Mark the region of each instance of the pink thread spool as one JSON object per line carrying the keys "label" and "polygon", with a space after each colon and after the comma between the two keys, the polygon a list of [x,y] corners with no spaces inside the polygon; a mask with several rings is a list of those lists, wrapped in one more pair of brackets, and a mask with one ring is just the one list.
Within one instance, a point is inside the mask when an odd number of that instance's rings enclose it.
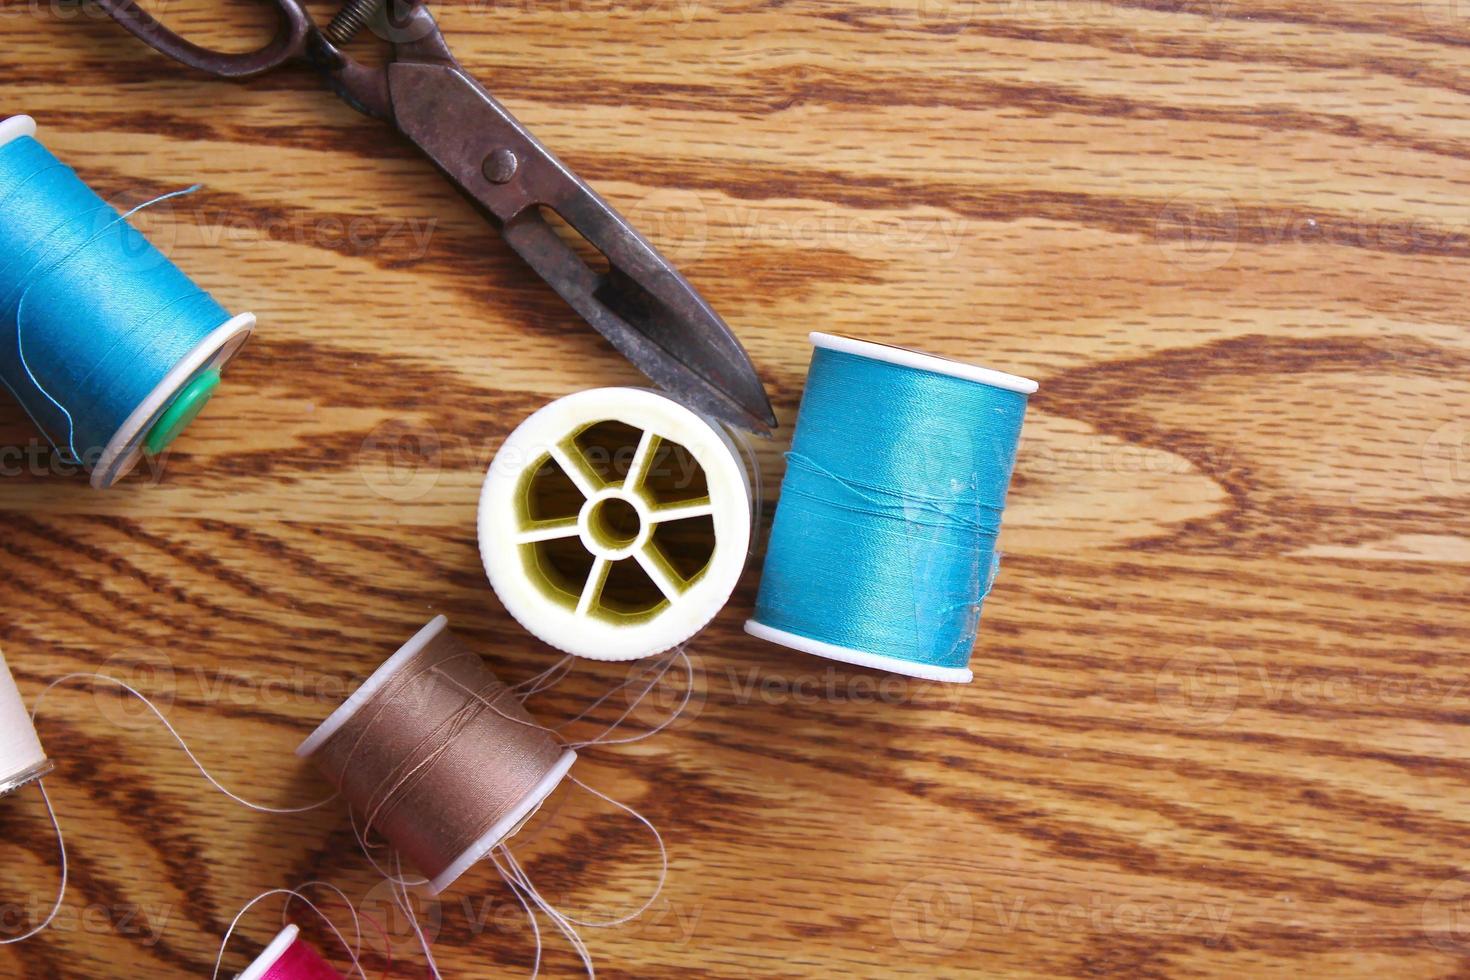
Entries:
{"label": "pink thread spool", "polygon": [[282,930],[249,968],[237,976],[236,980],[346,980],[312,947],[300,938],[298,926],[291,924]]}

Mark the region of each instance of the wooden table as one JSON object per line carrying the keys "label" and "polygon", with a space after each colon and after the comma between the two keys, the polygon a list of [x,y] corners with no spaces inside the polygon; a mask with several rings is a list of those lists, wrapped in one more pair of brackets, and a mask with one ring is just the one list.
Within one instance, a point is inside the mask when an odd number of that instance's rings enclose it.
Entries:
{"label": "wooden table", "polygon": [[[586,754],[581,778],[655,820],[670,845],[669,885],[644,920],[586,934],[603,976],[1432,976],[1470,969],[1470,761],[1466,757],[1470,467],[1470,203],[1470,9],[1455,0],[1084,0],[500,2],[440,9],[455,50],[513,110],[667,250],[736,328],[760,365],[784,423],[795,417],[813,328],[915,346],[1038,378],[1008,515],[1003,576],[988,606],[968,688],[886,679],[757,642],[741,633],[758,577],[753,569],[723,615],[696,640],[696,708],[655,741]],[[106,493],[62,474],[14,405],[0,406],[0,444],[17,449],[0,484],[3,647],[28,698],[65,671],[104,670],[155,696],[205,763],[230,787],[275,807],[311,801],[323,787],[291,750],[349,689],[440,611],[511,681],[542,671],[556,656],[517,627],[488,590],[475,548],[475,501],[488,459],[510,428],[549,398],[640,377],[523,268],[478,216],[405,144],[335,99],[304,69],[237,84],[206,80],[153,54],[91,8],[6,1],[5,111],[36,115],[45,141],[108,197],[129,204],[200,180],[206,189],[138,220],[232,310],[255,310],[262,326],[217,399],[162,466]],[[206,976],[234,912],[259,891],[320,878],[337,883],[389,932],[393,976],[424,976],[422,960],[335,805],[289,818],[248,811],[209,789],[159,726],[131,703],[77,682],[50,695],[38,727],[59,771],[48,782],[66,829],[73,883],[56,928],[0,955],[7,976]],[[585,794],[570,793],[520,848],[544,893],[572,909],[603,917],[642,901],[658,861],[641,827]],[[446,977],[527,975],[535,947],[522,912],[493,872],[477,869],[425,914]],[[57,855],[35,791],[0,802],[1,929],[12,935],[50,900]],[[585,663],[535,710],[559,719],[628,674],[625,666]],[[174,0],[167,18],[222,43],[266,13]],[[247,916],[225,962],[238,971],[279,926],[279,903]],[[551,937],[547,975],[579,972],[565,941]],[[760,449],[769,486],[779,480],[781,439]],[[390,965],[369,927],[370,973]]]}

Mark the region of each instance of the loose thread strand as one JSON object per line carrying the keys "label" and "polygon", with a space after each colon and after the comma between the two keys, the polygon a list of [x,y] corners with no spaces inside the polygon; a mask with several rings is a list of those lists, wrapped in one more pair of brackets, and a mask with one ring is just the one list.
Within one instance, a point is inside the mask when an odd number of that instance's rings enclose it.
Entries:
{"label": "loose thread strand", "polygon": [[[363,980],[368,980],[360,962],[361,944],[361,930],[358,913],[347,898],[346,894],[330,883],[319,881],[303,883],[298,889],[271,889],[260,894],[248,902],[236,913],[223,937],[212,974],[212,980],[218,980],[224,957],[230,940],[241,919],[256,905],[265,899],[278,895],[288,895],[288,905],[291,898],[298,899],[315,913],[326,925],[351,958],[353,969]],[[347,905],[353,918],[356,946],[349,944],[334,923],[302,892],[308,887],[322,887],[337,893]]]}
{"label": "loose thread strand", "polygon": [[48,684],[39,694],[30,714],[34,722],[42,704],[51,690],[71,680],[82,679],[101,681],[122,689],[143,703],[165,728],[199,772],[218,791],[240,805],[258,812],[281,815],[297,814],[321,808],[336,799],[338,794],[334,793],[322,800],[305,806],[281,808],[257,804],[234,793],[213,776],[197,757],[182,736],[149,698],[124,682],[106,675],[94,673],[76,672],[64,675]]}
{"label": "loose thread strand", "polygon": [[46,917],[24,934],[19,936],[0,940],[0,945],[8,945],[25,941],[37,935],[49,927],[59,913],[64,901],[69,875],[68,860],[62,828],[48,794],[44,786],[44,780],[38,780],[36,785],[40,792],[44,802],[55,833],[60,859],[59,885],[55,899]]}
{"label": "loose thread strand", "polygon": [[[336,799],[336,794],[309,806],[296,808],[275,808],[253,803],[235,794],[218,781],[199,760],[179,733],[148,697],[120,680],[96,673],[74,672],[53,680],[38,695],[30,713],[33,725],[47,696],[56,687],[72,680],[83,679],[108,683],[124,690],[142,702],[164,726],[199,772],[217,790],[237,803],[255,811],[274,814],[292,814],[320,808]],[[63,905],[68,882],[69,864],[61,823],[42,780],[37,780],[38,785],[55,832],[60,859],[60,879],[56,898],[46,918],[22,936],[0,940],[0,946],[17,943],[33,937],[46,929],[55,919]]]}

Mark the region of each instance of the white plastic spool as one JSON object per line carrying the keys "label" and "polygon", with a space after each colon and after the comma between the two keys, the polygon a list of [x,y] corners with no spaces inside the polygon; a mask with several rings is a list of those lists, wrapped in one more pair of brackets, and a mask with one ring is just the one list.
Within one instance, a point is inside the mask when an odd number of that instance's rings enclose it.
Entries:
{"label": "white plastic spool", "polygon": [[[142,448],[149,432],[178,394],[199,376],[213,370],[221,370],[231,361],[253,332],[256,322],[253,313],[243,313],[232,318],[214,330],[172,368],[156,387],[130,415],[108,441],[91,472],[90,483],[96,489],[107,489],[134,469],[142,457]],[[37,125],[30,116],[18,115],[0,122],[0,148],[23,136],[37,137]]]}
{"label": "white plastic spool", "polygon": [[281,959],[296,940],[299,934],[299,928],[293,924],[287,924],[246,970],[236,975],[235,980],[261,980],[277,962]]}
{"label": "white plastic spool", "polygon": [[[897,347],[812,331],[808,339],[813,346],[922,371],[927,371],[1029,395],[1039,390],[1037,381],[938,356]],[[970,668],[943,667],[919,663],[875,652],[845,647],[771,627],[753,618],[745,622],[745,631],[752,636],[806,653],[837,661],[923,679],[949,683],[970,683],[974,677]]]}
{"label": "white plastic spool", "polygon": [[48,774],[52,768],[37,735],[31,717],[24,704],[18,688],[2,653],[0,653],[0,796],[4,796]]}
{"label": "white plastic spool", "polygon": [[[533,787],[530,793],[471,845],[442,872],[423,887],[430,895],[438,895],[501,842],[515,834],[537,811],[545,800],[561,782],[577,758],[575,751],[569,749],[563,753],[551,770]],[[382,665],[296,749],[298,758],[308,759],[337,731],[364,706],[431,641],[447,628],[447,618],[441,615],[434,618]]]}
{"label": "white plastic spool", "polygon": [[[663,394],[644,389],[608,388],[583,391],[558,400],[535,412],[510,435],[493,460],[479,501],[479,545],[490,583],[510,614],[526,629],[558,650],[599,661],[625,661],[650,656],[688,640],[725,606],[745,566],[751,539],[751,493],[749,479],[736,446],[718,425]],[[707,493],[690,499],[661,499],[649,484],[649,471],[664,442],[679,445],[702,470]],[[640,433],[624,477],[612,480],[601,474],[578,442],[578,436],[603,422],[618,422]],[[658,528],[694,518],[709,518],[713,529],[712,550],[702,567],[690,574],[677,570],[657,540]],[[584,501],[576,515],[543,520],[534,515],[533,482],[550,462],[572,482]],[[608,578],[619,562],[635,562],[659,592],[642,609],[619,606],[603,597]],[[575,538],[592,558],[584,581],[567,581],[550,570],[543,551],[550,543]],[[608,508],[636,516],[636,530],[609,526]]]}

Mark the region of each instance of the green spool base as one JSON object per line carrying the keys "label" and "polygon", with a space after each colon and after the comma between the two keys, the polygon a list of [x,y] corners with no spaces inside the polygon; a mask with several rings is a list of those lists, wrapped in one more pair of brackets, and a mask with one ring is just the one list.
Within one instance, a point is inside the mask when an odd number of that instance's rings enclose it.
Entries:
{"label": "green spool base", "polygon": [[144,451],[151,456],[163,452],[198,416],[219,386],[222,377],[218,370],[209,370],[198,375],[179,393],[150,430],[145,440]]}

